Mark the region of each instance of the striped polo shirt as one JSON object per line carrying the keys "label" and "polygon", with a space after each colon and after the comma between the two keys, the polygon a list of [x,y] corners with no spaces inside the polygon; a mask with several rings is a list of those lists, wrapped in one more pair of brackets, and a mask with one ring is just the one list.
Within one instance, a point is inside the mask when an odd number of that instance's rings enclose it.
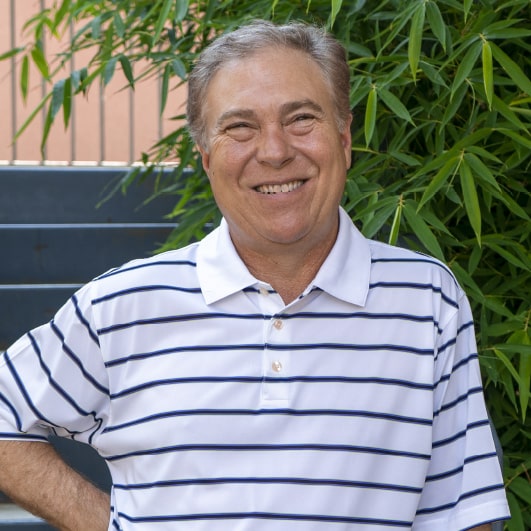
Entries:
{"label": "striped polo shirt", "polygon": [[109,530],[240,531],[385,531],[392,529],[439,531],[461,530],[508,516],[504,490],[484,404],[471,313],[467,299],[446,266],[424,255],[365,239],[340,209],[340,229],[336,243],[316,277],[300,297],[287,305],[270,286],[253,277],[235,252],[225,221],[200,243],[114,268],[80,289],[49,323],[26,334],[5,353],[0,363],[0,436],[7,439],[45,440],[50,432],[91,444],[107,461],[113,480],[112,503]]}

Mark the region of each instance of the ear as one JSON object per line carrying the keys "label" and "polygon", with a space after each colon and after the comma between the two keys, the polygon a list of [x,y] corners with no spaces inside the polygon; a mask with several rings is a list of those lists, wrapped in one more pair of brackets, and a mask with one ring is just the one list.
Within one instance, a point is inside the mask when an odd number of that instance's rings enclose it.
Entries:
{"label": "ear", "polygon": [[347,168],[350,168],[351,163],[352,151],[351,126],[353,118],[351,114],[345,125],[344,130],[340,132],[340,136],[342,145],[344,150],[346,163]]}
{"label": "ear", "polygon": [[210,160],[209,153],[203,148],[199,146],[197,146],[201,156],[202,160],[202,164],[205,171],[209,177],[209,164]]}

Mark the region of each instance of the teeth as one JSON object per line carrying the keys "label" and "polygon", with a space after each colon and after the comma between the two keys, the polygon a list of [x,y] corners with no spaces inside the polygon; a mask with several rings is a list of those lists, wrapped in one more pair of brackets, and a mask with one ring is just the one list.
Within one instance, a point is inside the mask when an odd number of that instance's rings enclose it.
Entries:
{"label": "teeth", "polygon": [[298,188],[303,184],[303,180],[293,181],[288,183],[282,184],[277,184],[275,185],[271,184],[258,186],[256,189],[259,192],[265,194],[273,194],[290,192]]}

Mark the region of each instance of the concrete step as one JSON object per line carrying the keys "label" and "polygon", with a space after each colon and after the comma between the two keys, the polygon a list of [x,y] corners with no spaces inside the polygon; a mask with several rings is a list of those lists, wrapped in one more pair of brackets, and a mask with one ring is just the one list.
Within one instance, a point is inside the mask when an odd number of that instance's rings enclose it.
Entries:
{"label": "concrete step", "polygon": [[12,503],[0,503],[0,530],[11,531],[52,531],[55,529],[39,518]]}

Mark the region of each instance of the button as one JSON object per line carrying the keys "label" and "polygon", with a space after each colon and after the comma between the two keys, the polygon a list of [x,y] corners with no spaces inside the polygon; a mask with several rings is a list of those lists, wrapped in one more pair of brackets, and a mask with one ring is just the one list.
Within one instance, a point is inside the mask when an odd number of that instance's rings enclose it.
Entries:
{"label": "button", "polygon": [[277,360],[272,362],[272,370],[275,372],[280,373],[282,370],[282,363],[279,361]]}
{"label": "button", "polygon": [[259,289],[260,294],[264,296],[268,296],[269,294],[269,293],[268,289],[262,286],[260,286]]}
{"label": "button", "polygon": [[275,329],[280,330],[283,328],[283,324],[282,320],[278,319],[275,319],[273,323],[273,327],[274,325]]}

